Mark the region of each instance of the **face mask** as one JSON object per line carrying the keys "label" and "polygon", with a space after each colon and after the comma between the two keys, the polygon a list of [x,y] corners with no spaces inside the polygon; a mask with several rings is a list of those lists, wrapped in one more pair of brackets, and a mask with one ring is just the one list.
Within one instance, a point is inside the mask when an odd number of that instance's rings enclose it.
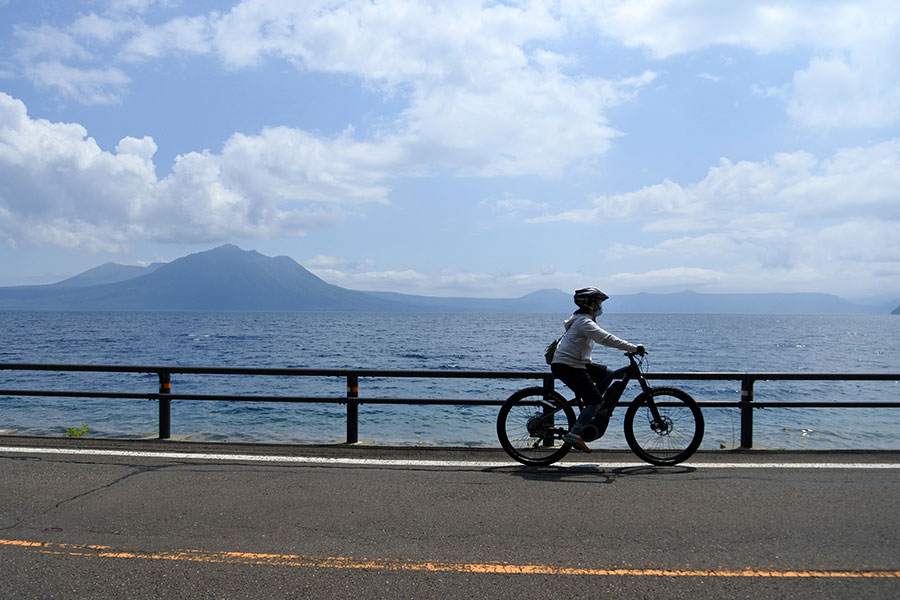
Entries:
{"label": "face mask", "polygon": [[603,314],[603,310],[602,305],[598,307],[597,312],[597,316],[599,316]]}

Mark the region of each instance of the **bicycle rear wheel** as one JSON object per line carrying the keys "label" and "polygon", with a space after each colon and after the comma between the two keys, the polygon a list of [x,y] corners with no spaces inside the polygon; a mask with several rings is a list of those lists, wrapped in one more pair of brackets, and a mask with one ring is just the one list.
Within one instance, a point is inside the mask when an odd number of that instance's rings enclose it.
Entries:
{"label": "bicycle rear wheel", "polygon": [[704,420],[699,407],[690,395],[677,388],[664,387],[650,390],[639,395],[627,410],[624,421],[626,441],[634,453],[643,460],[651,464],[665,466],[674,465],[688,459],[699,447],[704,433]]}
{"label": "bicycle rear wheel", "polygon": [[574,424],[576,418],[573,409],[559,393],[538,386],[521,390],[511,395],[502,406],[498,414],[497,427],[498,438],[504,450],[515,460],[528,466],[546,466],[559,460],[572,449],[570,444],[562,442],[562,438]]}

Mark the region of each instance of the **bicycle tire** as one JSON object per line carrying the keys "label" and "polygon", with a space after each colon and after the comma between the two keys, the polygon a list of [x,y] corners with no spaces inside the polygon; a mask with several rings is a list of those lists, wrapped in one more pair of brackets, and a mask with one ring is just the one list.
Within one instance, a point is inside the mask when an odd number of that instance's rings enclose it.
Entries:
{"label": "bicycle tire", "polygon": [[[698,448],[702,440],[705,426],[701,410],[691,396],[682,390],[670,387],[660,387],[641,393],[632,403],[627,410],[624,421],[626,441],[633,452],[642,460],[651,464],[663,466],[672,466],[687,460]],[[654,406],[658,412],[660,419],[656,420],[653,414]]]}
{"label": "bicycle tire", "polygon": [[[516,461],[529,466],[546,466],[558,461],[570,451],[571,445],[560,440],[574,424],[576,417],[571,405],[559,393],[539,387],[532,387],[517,391],[511,395],[501,407],[497,418],[497,434],[502,447]],[[556,416],[561,413],[566,416],[566,427],[557,426]]]}

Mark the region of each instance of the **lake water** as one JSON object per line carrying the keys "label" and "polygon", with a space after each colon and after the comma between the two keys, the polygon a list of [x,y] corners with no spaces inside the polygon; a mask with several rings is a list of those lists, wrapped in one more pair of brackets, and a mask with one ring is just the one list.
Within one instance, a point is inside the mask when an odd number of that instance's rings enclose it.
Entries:
{"label": "lake water", "polygon": [[[544,346],[561,332],[564,315],[281,313],[169,313],[0,311],[0,363],[39,363],[319,368],[481,370],[548,372],[542,354]],[[649,372],[900,373],[900,316],[634,315],[611,314],[597,320],[609,332],[649,348]],[[333,442],[345,437],[345,409],[342,405],[172,401],[172,434],[207,440],[291,443]],[[759,446],[794,449],[899,448],[900,409],[781,409],[755,410],[754,443]],[[0,429],[14,429],[23,435],[62,435],[67,428],[89,424],[88,437],[145,437],[158,433],[157,406],[153,401],[0,397]],[[360,411],[359,437],[380,444],[498,446],[494,429],[497,407],[362,405]],[[173,375],[173,393],[280,395],[341,397],[346,393],[346,378],[191,376]],[[519,380],[362,378],[359,398],[398,397],[504,399],[517,389],[534,383]],[[898,401],[900,382],[760,381],[755,386],[756,401],[847,400]],[[0,389],[60,389],[148,393],[157,391],[156,375],[0,371]],[[703,448],[740,442],[738,409],[704,409],[707,427]],[[737,401],[740,397],[739,381],[658,382],[683,387],[698,400]],[[625,447],[620,410],[598,447]],[[597,346],[593,360],[616,367],[626,364],[621,352]],[[623,399],[633,397],[637,388],[628,388]]]}

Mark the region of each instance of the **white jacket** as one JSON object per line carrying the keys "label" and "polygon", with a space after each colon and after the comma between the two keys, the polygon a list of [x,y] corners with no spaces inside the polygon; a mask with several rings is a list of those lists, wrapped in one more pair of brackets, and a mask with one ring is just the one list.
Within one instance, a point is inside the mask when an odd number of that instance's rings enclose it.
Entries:
{"label": "white jacket", "polygon": [[564,364],[576,368],[583,368],[591,362],[591,354],[595,343],[630,352],[637,352],[637,346],[619,338],[611,334],[599,327],[589,314],[576,313],[564,322],[566,332],[559,343],[552,362]]}

